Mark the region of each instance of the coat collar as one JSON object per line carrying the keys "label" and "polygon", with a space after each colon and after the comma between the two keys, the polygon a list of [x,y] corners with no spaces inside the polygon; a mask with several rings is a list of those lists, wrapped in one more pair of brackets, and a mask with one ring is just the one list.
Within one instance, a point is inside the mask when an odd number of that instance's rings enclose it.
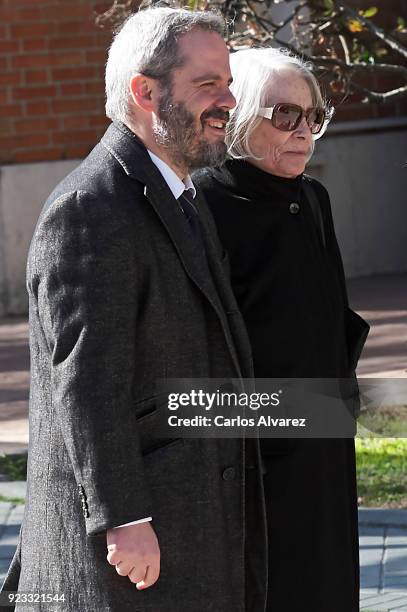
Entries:
{"label": "coat collar", "polygon": [[209,277],[207,265],[197,250],[182,212],[163,177],[152,161],[145,146],[140,140],[128,127],[121,123],[115,122],[109,126],[101,141],[103,145],[118,161],[128,176],[144,185],[144,193],[166,229],[184,267],[190,278],[206,297],[216,311],[221,323],[231,355],[239,376],[242,375],[240,366],[226,314],[232,308],[231,303],[236,308],[228,279],[222,273],[219,258],[207,229],[203,228],[207,251],[208,264],[214,278]]}

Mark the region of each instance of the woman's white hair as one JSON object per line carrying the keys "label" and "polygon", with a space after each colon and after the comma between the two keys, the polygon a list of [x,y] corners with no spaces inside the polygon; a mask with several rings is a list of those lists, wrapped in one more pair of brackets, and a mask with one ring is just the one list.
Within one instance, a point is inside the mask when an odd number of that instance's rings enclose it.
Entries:
{"label": "woman's white hair", "polygon": [[275,76],[281,73],[295,72],[306,80],[309,85],[313,104],[317,106],[325,107],[325,103],[317,80],[311,71],[312,65],[291,54],[287,51],[273,48],[252,48],[232,53],[230,57],[231,70],[233,78],[231,90],[236,100],[236,106],[231,112],[231,118],[228,124],[226,139],[229,155],[234,158],[257,158],[250,149],[249,142],[250,136],[262,120],[258,115],[260,108],[266,106],[269,90]]}

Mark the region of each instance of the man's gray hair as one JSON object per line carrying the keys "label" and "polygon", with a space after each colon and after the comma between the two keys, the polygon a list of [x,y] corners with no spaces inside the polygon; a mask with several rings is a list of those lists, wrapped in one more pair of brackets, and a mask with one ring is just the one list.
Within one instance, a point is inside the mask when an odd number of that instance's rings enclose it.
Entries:
{"label": "man's gray hair", "polygon": [[258,115],[260,108],[268,105],[267,98],[275,76],[281,73],[288,73],[286,78],[290,78],[289,73],[295,72],[306,80],[309,86],[313,105],[324,107],[325,103],[317,80],[312,72],[312,65],[291,54],[287,51],[273,48],[252,48],[231,53],[230,60],[233,82],[230,88],[236,99],[236,106],[231,112],[231,117],[227,129],[226,140],[229,155],[234,158],[256,157],[251,150],[249,144],[250,136],[262,120]]}
{"label": "man's gray hair", "polygon": [[178,45],[179,37],[195,29],[214,32],[223,36],[225,32],[225,24],[222,17],[210,11],[192,11],[184,9],[175,9],[167,7],[155,7],[142,10],[130,16],[116,35],[110,47],[106,68],[105,80],[106,88],[106,114],[110,119],[125,122],[129,115],[130,87],[130,79],[138,72],[167,84],[170,82],[172,71],[182,66],[187,58],[179,54]]}

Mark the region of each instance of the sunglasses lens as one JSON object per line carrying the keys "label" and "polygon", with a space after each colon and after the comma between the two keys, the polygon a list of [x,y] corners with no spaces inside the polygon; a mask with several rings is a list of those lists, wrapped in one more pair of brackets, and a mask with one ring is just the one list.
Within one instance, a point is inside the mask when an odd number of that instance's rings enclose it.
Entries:
{"label": "sunglasses lens", "polygon": [[291,131],[297,128],[299,121],[301,117],[301,108],[295,105],[287,104],[279,104],[275,106],[272,119],[273,125],[278,129],[284,131]]}
{"label": "sunglasses lens", "polygon": [[315,108],[310,110],[308,116],[307,120],[311,131],[311,133],[315,134],[319,133],[322,128],[324,124],[325,118],[325,114],[322,108]]}

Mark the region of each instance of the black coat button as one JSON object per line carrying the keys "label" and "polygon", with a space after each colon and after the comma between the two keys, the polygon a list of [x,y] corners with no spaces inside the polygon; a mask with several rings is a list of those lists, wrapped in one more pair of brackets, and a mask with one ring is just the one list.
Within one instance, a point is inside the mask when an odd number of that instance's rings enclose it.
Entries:
{"label": "black coat button", "polygon": [[298,214],[300,210],[300,207],[298,203],[294,202],[289,205],[289,212],[294,215]]}
{"label": "black coat button", "polygon": [[236,472],[234,467],[229,467],[225,469],[222,474],[222,478],[226,481],[232,480],[235,478]]}

